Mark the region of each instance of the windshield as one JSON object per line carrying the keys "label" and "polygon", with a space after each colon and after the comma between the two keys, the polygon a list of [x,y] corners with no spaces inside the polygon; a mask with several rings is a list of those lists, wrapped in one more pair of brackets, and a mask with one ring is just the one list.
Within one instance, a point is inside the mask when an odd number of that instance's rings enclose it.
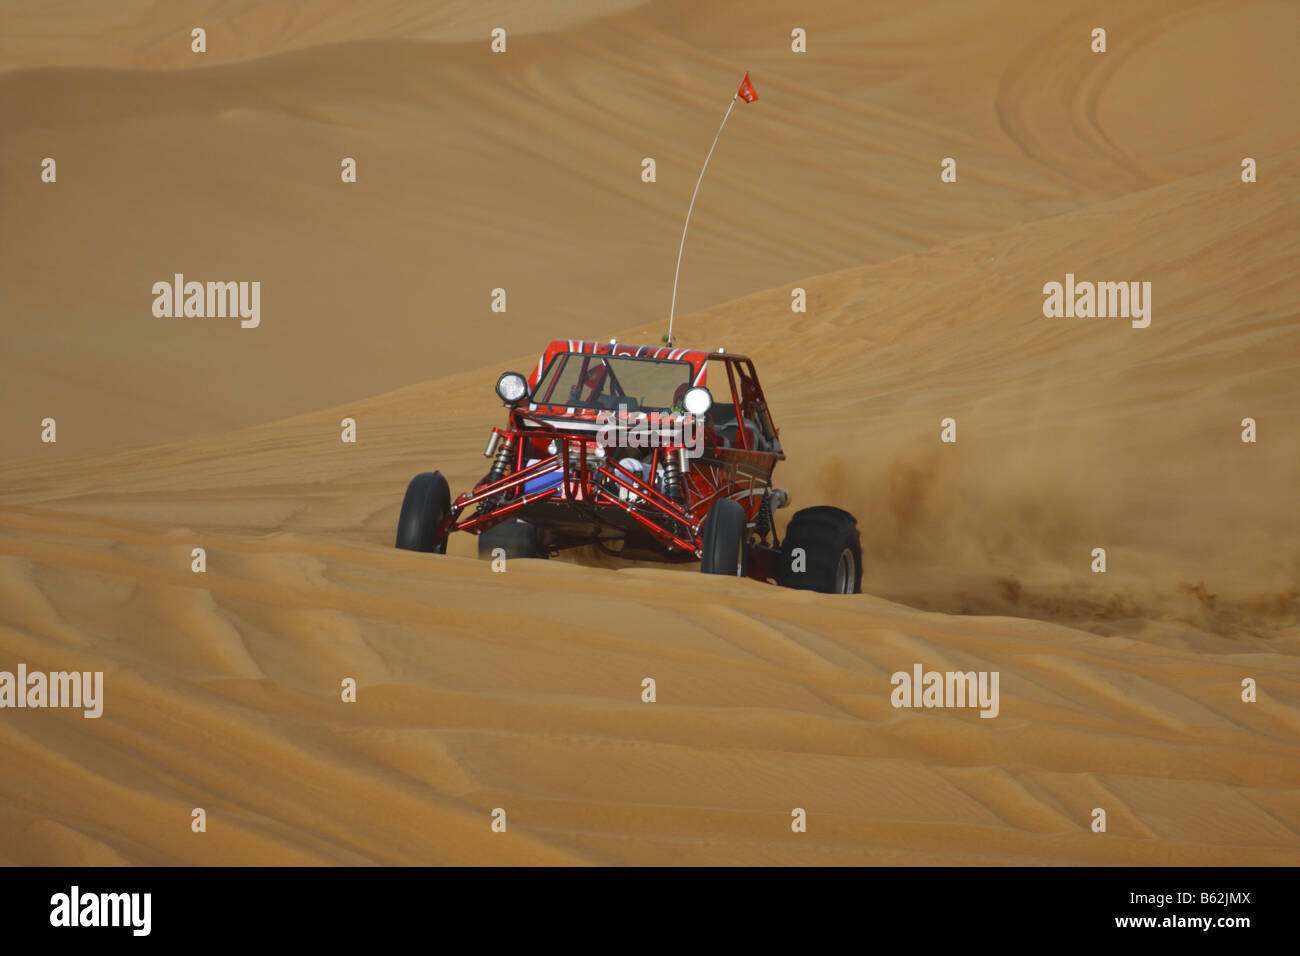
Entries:
{"label": "windshield", "polygon": [[596,355],[568,352],[555,355],[539,380],[532,397],[534,403],[584,408],[615,409],[622,403],[635,409],[670,410],[677,388],[691,381],[693,366],[688,362],[626,356]]}

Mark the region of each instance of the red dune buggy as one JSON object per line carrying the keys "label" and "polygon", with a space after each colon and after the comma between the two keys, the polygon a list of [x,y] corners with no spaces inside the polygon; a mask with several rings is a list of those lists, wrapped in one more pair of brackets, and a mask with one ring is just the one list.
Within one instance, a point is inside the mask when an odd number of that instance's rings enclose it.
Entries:
{"label": "red dune buggy", "polygon": [[496,392],[509,410],[507,426],[493,429],[484,453],[492,464],[475,486],[452,501],[447,482],[438,471],[419,473],[408,485],[399,518],[396,547],[443,554],[451,531],[477,533],[480,556],[544,558],[564,549],[591,544],[612,555],[669,562],[700,561],[703,573],[749,576],[786,586],[832,593],[859,593],[862,575],[860,539],[854,516],[835,507],[814,507],[795,512],[779,540],[772,514],[789,503],[788,493],[771,485],[774,467],[785,456],[752,361],[741,354],[558,339],[550,344],[529,377],[510,371],[499,377]]}

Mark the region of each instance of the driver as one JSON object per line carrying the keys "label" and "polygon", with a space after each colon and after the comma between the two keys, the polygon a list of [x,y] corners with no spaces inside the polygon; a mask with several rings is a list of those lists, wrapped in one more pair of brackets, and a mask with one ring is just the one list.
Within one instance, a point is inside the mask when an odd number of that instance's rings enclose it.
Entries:
{"label": "driver", "polygon": [[582,389],[590,388],[585,402],[590,403],[595,399],[605,381],[607,369],[604,363],[600,363],[593,368],[574,385],[570,392],[570,403],[576,403],[581,400]]}

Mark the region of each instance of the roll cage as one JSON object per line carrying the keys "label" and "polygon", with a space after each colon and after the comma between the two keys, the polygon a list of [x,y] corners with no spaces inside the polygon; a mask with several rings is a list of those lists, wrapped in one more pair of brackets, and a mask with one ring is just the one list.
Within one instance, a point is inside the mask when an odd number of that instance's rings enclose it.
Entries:
{"label": "roll cage", "polygon": [[[757,542],[748,570],[752,577],[770,578],[779,550],[769,500],[773,468],[785,455],[753,363],[747,356],[732,353],[559,340],[550,343],[528,380],[529,395],[509,408],[506,426],[494,427],[484,452],[493,464],[471,490],[457,497],[438,528],[439,536],[458,530],[477,534],[514,516],[536,524],[549,551],[591,543],[611,552],[685,562],[701,556],[703,519],[717,499],[729,496],[741,505]],[[647,447],[617,447],[601,443],[601,423],[614,407],[584,402],[581,390],[626,399],[615,366],[627,359],[678,363],[686,383],[708,386],[714,397],[699,446],[689,449],[680,435]],[[579,361],[576,398],[566,391],[563,404],[554,401],[560,374],[574,360]],[[637,415],[664,408],[655,404],[632,410]],[[544,395],[534,394],[542,381],[549,386]],[[550,374],[557,359],[565,363]]]}

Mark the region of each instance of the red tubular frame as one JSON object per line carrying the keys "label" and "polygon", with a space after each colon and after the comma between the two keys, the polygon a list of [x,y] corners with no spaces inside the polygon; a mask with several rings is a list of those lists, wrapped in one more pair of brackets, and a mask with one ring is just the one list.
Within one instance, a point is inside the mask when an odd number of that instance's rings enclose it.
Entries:
{"label": "red tubular frame", "polygon": [[[734,451],[740,453],[739,463],[730,451],[712,448],[705,453],[712,458],[698,475],[691,469],[681,470],[682,503],[669,499],[652,485],[666,454],[680,454],[682,445],[657,445],[650,458],[650,481],[646,481],[611,458],[593,466],[588,452],[596,437],[559,429],[545,418],[517,406],[511,408],[509,426],[492,429],[500,441],[514,440],[513,453],[507,460],[512,472],[489,482],[487,475],[470,491],[457,497],[435,533],[441,538],[459,530],[477,534],[537,501],[569,502],[588,513],[597,526],[606,524],[598,512],[615,506],[672,551],[700,556],[703,516],[713,500],[755,487],[753,472],[742,477],[736,467],[746,467],[744,459],[767,455],[752,448],[744,417],[745,396],[752,397],[767,417],[766,426],[777,435],[751,360],[740,354],[691,352],[689,361],[695,363],[697,383],[705,361],[726,365],[726,383],[737,418]],[[529,382],[535,384],[549,355],[565,349],[595,355],[630,348],[637,354],[662,350],[557,340],[551,344]],[[560,484],[529,494],[520,491],[529,480],[556,470],[560,472]],[[546,438],[555,441],[557,452],[525,466],[531,447]],[[604,479],[637,498],[633,503],[596,479]],[[765,537],[753,546],[757,558],[770,550]],[[757,507],[752,497],[741,502],[752,521]],[[467,506],[481,505],[481,513],[460,520]],[[490,507],[482,507],[499,495],[510,498]],[[772,464],[785,458],[783,451],[775,451]],[[698,499],[689,508],[684,504],[694,496]],[[551,414],[552,420],[567,416]]]}
{"label": "red tubular frame", "polygon": [[[480,484],[458,497],[437,531],[439,537],[455,531],[479,532],[497,523],[531,503],[560,495],[559,500],[621,509],[667,545],[698,554],[699,524],[688,512],[617,462],[609,460],[592,470],[588,453],[592,439],[559,431],[535,415],[517,409],[512,412],[512,429],[497,431],[501,435],[514,434],[516,440],[515,471],[493,482]],[[518,489],[534,478],[558,469],[561,473],[561,484],[518,497],[461,521],[460,516],[466,507]],[[522,465],[528,443],[548,435],[557,443],[556,453],[526,466]],[[666,519],[665,525],[681,524],[690,530],[691,539],[683,538],[670,527],[657,524],[641,512],[649,504]],[[623,499],[593,480],[602,475],[641,500],[637,505]],[[652,475],[656,473],[662,451],[677,453],[681,446],[659,446],[651,458]],[[523,428],[522,419],[535,422],[539,428]],[[577,454],[571,457],[569,448],[577,444]]]}

